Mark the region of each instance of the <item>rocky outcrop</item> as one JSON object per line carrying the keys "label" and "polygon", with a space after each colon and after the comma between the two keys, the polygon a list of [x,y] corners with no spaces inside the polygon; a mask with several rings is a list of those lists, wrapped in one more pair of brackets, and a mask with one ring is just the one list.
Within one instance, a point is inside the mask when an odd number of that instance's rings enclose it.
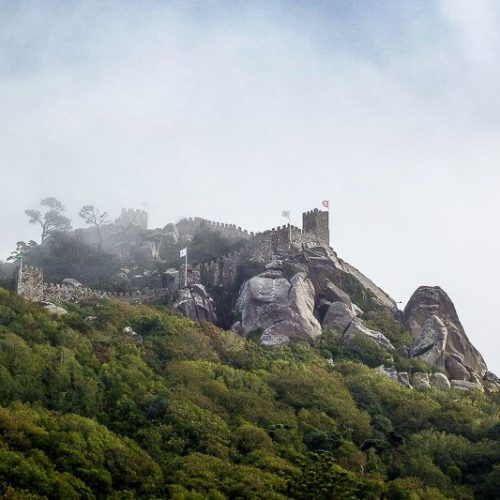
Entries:
{"label": "rocky outcrop", "polygon": [[353,321],[354,315],[351,308],[342,302],[334,302],[329,304],[322,323],[323,328],[328,328],[342,335],[344,334]]}
{"label": "rocky outcrop", "polygon": [[357,336],[361,336],[389,350],[395,350],[389,339],[379,332],[368,328],[361,319],[356,317],[353,311],[352,307],[348,307],[344,302],[335,302],[330,304],[324,316],[322,324],[323,328],[327,328],[338,334],[338,336],[343,342],[347,344]]}
{"label": "rocky outcrop", "polygon": [[391,343],[388,338],[381,333],[377,331],[369,329],[363,322],[360,318],[354,318],[352,322],[344,334],[343,341],[347,343],[356,336],[362,336],[370,340],[376,344],[387,349],[391,350],[395,350],[394,346]]}
{"label": "rocky outcrop", "polygon": [[321,336],[321,328],[314,314],[314,288],[311,282],[304,273],[300,272],[296,274],[289,280],[285,278],[282,271],[270,269],[248,280],[243,286],[238,299],[237,306],[241,315],[241,322],[233,327],[245,336],[254,331],[262,330],[261,343],[265,345],[277,345],[289,342],[292,339],[301,339],[313,343]]}
{"label": "rocky outcrop", "polygon": [[477,382],[483,378],[487,370],[486,365],[481,355],[470,342],[467,337],[452,302],[446,293],[440,287],[432,287],[424,286],[417,289],[406,306],[404,313],[404,323],[410,329],[415,340],[409,355],[421,358],[443,371],[445,371],[450,379]]}
{"label": "rocky outcrop", "polygon": [[48,312],[56,316],[61,316],[67,314],[67,310],[53,303],[46,301],[40,301],[39,304],[40,305]]}
{"label": "rocky outcrop", "polygon": [[476,389],[482,391],[484,390],[482,384],[478,382],[472,382],[464,380],[452,380],[450,381],[452,389],[453,388],[463,390],[471,390]]}
{"label": "rocky outcrop", "polygon": [[448,331],[443,321],[437,315],[430,315],[425,321],[421,329],[420,335],[416,339],[409,353],[411,357],[419,357],[428,363],[442,370],[445,370],[445,350],[447,342]]}
{"label": "rocky outcrop", "polygon": [[217,318],[213,299],[208,293],[203,285],[199,284],[195,284],[182,288],[177,291],[174,297],[173,303],[173,307],[187,317],[196,321],[209,321],[215,323],[217,322]]}

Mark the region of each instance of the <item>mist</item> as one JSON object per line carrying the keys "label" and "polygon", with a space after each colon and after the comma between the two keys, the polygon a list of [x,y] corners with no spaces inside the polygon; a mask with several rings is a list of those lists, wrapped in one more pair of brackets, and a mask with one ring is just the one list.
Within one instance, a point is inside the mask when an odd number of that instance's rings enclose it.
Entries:
{"label": "mist", "polygon": [[42,197],[55,196],[64,203],[74,226],[83,225],[77,211],[89,202],[117,217],[122,207],[147,208],[151,227],[161,227],[184,216],[199,216],[260,231],[283,223],[281,210],[291,210],[293,223],[300,225],[301,213],[331,200],[331,243],[338,255],[357,267],[403,305],[419,285],[439,285],[451,296],[470,340],[481,351],[491,371],[500,372],[499,329],[494,313],[500,302],[499,236],[498,229],[500,170],[500,66],[499,3],[487,0],[472,2],[461,1],[377,3],[377,10],[368,3],[334,2],[85,2],[0,2],[0,158],[1,188],[0,257],[5,259],[19,240],[39,239],[38,228],[29,224],[23,210],[36,207]]}

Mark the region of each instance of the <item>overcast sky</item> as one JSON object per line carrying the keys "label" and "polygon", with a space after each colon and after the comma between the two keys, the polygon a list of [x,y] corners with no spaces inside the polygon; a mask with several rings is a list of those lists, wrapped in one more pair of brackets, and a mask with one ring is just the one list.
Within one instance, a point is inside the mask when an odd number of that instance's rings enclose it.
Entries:
{"label": "overcast sky", "polygon": [[197,215],[260,230],[282,224],[281,210],[290,209],[297,225],[302,211],[317,207],[327,197],[332,203],[332,245],[342,258],[355,265],[404,305],[418,285],[440,285],[452,298],[470,339],[479,348],[492,371],[500,372],[499,326],[500,290],[500,240],[498,218],[500,205],[500,3],[493,0],[335,1],[182,1],[0,1],[0,257],[6,258],[18,240],[38,239],[38,233],[23,213],[45,196],[56,196],[63,202],[76,225],[79,207],[92,202],[117,217],[121,207],[148,207],[151,226],[161,226],[184,215]]}

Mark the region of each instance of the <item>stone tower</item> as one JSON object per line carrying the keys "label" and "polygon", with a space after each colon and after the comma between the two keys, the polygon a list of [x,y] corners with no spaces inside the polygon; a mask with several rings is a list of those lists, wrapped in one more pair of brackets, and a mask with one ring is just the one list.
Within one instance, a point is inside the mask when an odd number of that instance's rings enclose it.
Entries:
{"label": "stone tower", "polygon": [[17,279],[16,290],[19,295],[30,301],[35,302],[42,301],[44,298],[44,290],[43,275],[42,270],[34,267],[26,266],[21,262],[17,270]]}
{"label": "stone tower", "polygon": [[304,232],[314,236],[320,242],[328,246],[330,245],[329,230],[329,211],[322,211],[317,208],[311,211],[303,213],[303,230]]}
{"label": "stone tower", "polygon": [[136,225],[144,229],[148,229],[148,213],[144,210],[136,209],[130,209],[122,208],[121,214],[116,223],[121,226],[125,228],[131,225]]}

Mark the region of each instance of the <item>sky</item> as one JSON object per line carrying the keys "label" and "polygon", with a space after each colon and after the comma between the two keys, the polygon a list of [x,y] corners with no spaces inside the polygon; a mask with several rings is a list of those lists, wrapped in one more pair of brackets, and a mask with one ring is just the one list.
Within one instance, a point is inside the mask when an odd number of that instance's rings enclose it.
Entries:
{"label": "sky", "polygon": [[18,240],[40,239],[37,228],[29,224],[23,210],[36,207],[42,197],[57,196],[77,227],[79,207],[91,203],[118,217],[121,207],[148,208],[151,227],[161,227],[184,216],[200,216],[257,231],[283,224],[281,210],[291,210],[294,224],[301,225],[301,213],[331,200],[331,244],[340,257],[355,265],[404,306],[418,285],[439,285],[451,296],[467,333],[494,372],[500,373],[500,328],[496,313],[500,306],[500,235],[498,227],[500,203],[500,3],[493,0],[265,1],[47,1],[0,0],[0,258],[6,258]]}

